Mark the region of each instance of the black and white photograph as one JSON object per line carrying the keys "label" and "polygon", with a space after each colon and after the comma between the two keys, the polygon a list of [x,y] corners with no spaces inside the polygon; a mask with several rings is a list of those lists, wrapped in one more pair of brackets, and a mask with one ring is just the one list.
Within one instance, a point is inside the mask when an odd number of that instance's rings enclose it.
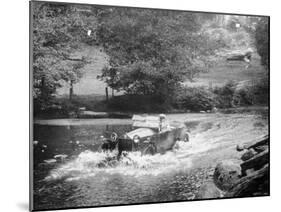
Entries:
{"label": "black and white photograph", "polygon": [[30,209],[35,211],[174,202],[251,197],[262,197],[270,195],[270,162],[269,107],[270,101],[269,16],[254,14],[219,13],[164,9],[39,1],[30,1],[30,142]]}

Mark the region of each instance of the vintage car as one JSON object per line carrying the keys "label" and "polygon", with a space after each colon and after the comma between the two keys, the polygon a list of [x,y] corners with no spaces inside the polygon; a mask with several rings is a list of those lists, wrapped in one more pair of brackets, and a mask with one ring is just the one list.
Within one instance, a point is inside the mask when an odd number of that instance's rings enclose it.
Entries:
{"label": "vintage car", "polygon": [[142,155],[149,154],[154,155],[152,154],[160,153],[162,154],[169,150],[172,150],[176,142],[180,140],[185,142],[189,141],[189,136],[185,125],[171,126],[163,113],[158,116],[134,115],[132,119],[133,121],[133,130],[124,134],[118,138],[116,133],[112,134],[111,138],[104,139],[105,141],[102,145],[102,150],[112,150],[116,148],[118,149],[118,157],[122,156],[122,152],[140,151]]}

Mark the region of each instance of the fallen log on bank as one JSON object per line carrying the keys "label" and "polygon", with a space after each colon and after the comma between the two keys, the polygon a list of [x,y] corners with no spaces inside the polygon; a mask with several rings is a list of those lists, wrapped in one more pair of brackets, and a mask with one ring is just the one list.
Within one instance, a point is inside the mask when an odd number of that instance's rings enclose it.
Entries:
{"label": "fallen log on bank", "polygon": [[226,192],[224,197],[239,197],[262,196],[269,195],[269,139],[267,135],[260,140],[242,145],[236,147],[237,151],[245,151],[241,158],[241,164],[233,163],[233,161],[223,161],[218,164],[216,168],[214,173],[213,180],[216,186],[221,190]]}
{"label": "fallen log on bank", "polygon": [[225,194],[225,197],[242,197],[261,196],[268,195],[269,193],[269,167],[267,163],[264,167],[246,176],[241,178],[233,187],[230,191]]}
{"label": "fallen log on bank", "polygon": [[249,169],[252,169],[257,170],[263,167],[264,165],[269,163],[269,154],[268,149],[254,156],[250,159],[244,162],[240,165],[242,169],[242,176],[246,175],[246,171]]}
{"label": "fallen log on bank", "polygon": [[269,142],[269,140],[268,136],[264,136],[262,139],[257,142],[257,141],[252,142],[250,143],[239,145],[238,144],[236,148],[238,152],[239,151],[242,151],[246,149],[251,149],[251,148],[255,149],[260,147],[261,146],[268,146]]}

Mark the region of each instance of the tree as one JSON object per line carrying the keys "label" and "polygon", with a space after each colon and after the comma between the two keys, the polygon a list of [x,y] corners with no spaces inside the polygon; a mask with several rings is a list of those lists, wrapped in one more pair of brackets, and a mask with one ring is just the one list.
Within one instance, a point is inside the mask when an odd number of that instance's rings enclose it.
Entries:
{"label": "tree", "polygon": [[52,103],[52,98],[55,93],[57,88],[61,86],[64,81],[70,84],[70,99],[73,92],[73,84],[77,82],[82,75],[82,68],[88,63],[87,58],[75,55],[82,43],[91,44],[95,42],[95,34],[92,32],[93,36],[88,36],[87,33],[90,30],[95,32],[97,24],[95,13],[91,8],[85,8],[82,10],[78,6],[56,3],[32,2],[33,12],[33,65],[34,103],[43,109]]}
{"label": "tree", "polygon": [[97,30],[97,37],[102,44],[106,52],[110,57],[109,66],[104,69],[100,78],[104,80],[109,86],[117,90],[123,90],[128,93],[144,95],[155,95],[163,97],[167,101],[172,100],[175,89],[184,81],[188,79],[193,79],[196,74],[203,71],[208,63],[207,57],[214,53],[214,48],[207,43],[210,41],[200,30],[198,15],[193,13],[168,11],[162,10],[148,10],[128,8],[124,9],[114,8],[104,14]]}
{"label": "tree", "polygon": [[269,63],[269,23],[269,19],[266,17],[262,17],[259,21],[256,28],[255,35],[257,52],[261,57],[261,64],[265,66],[266,67],[268,67]]}
{"label": "tree", "polygon": [[58,67],[59,72],[60,70],[61,79],[68,83],[69,83],[70,88],[69,91],[69,100],[73,100],[72,99],[74,92],[74,90],[73,85],[78,82],[81,77],[83,76],[83,72],[82,68],[84,67],[85,63],[83,60],[80,62],[75,62],[73,63],[67,62],[64,64],[60,64],[60,67]]}

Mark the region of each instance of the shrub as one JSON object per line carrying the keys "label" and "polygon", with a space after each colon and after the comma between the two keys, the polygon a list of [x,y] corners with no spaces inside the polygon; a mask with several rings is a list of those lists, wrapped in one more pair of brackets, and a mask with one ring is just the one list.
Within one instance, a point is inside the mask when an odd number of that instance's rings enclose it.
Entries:
{"label": "shrub", "polygon": [[231,81],[222,87],[216,87],[213,89],[213,93],[214,92],[217,105],[216,106],[220,108],[229,108],[234,106],[233,103],[233,98],[235,91],[236,87],[236,83],[232,81]]}
{"label": "shrub", "polygon": [[157,96],[151,95],[146,95],[126,94],[128,95],[116,96],[108,101],[108,109],[111,110],[129,112],[130,112],[150,113],[155,112],[167,112],[171,110],[171,105],[166,104],[165,102],[166,101],[161,98]]}
{"label": "shrub", "polygon": [[269,85],[268,78],[264,78],[258,82],[252,87],[251,92],[252,90],[253,99],[253,103],[257,105],[268,105],[269,103]]}
{"label": "shrub", "polygon": [[254,100],[253,98],[252,87],[245,87],[242,89],[236,90],[233,96],[232,103],[233,106],[246,106],[253,105]]}
{"label": "shrub", "polygon": [[203,110],[204,111],[208,110],[212,110],[213,108],[216,104],[213,93],[207,89],[202,87],[197,88],[195,87],[185,87],[178,91],[175,102],[175,106],[179,109],[184,109],[194,111],[199,111]]}
{"label": "shrub", "polygon": [[213,91],[216,96],[215,97],[217,104],[216,106],[220,108],[229,108],[239,106],[263,105],[268,105],[269,93],[269,87],[267,78],[263,78],[263,79],[252,83],[249,85],[238,88],[237,87],[236,83],[232,82],[228,82],[225,86],[215,88]]}

